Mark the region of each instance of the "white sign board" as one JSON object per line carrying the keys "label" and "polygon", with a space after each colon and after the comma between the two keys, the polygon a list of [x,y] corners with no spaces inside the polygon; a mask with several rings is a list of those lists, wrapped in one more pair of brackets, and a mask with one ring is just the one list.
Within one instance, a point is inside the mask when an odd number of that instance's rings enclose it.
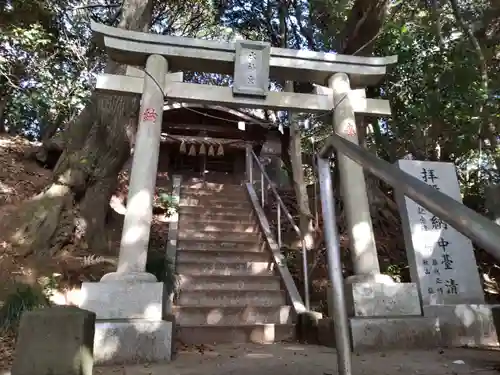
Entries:
{"label": "white sign board", "polygon": [[[419,285],[423,305],[448,304],[477,304],[484,303],[484,296],[471,241],[446,223],[413,201],[396,191],[398,203],[402,219],[405,243],[412,281]],[[454,163],[434,162],[410,160],[399,160],[398,165],[400,169],[428,184],[458,201],[462,202],[459,184]]]}

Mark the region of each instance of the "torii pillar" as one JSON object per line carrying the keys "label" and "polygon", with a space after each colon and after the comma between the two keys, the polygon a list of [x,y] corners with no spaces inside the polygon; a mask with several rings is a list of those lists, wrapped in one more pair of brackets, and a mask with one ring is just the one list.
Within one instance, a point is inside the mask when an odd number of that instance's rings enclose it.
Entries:
{"label": "torii pillar", "polygon": [[[122,364],[132,362],[149,362],[171,360],[172,322],[163,321],[163,283],[157,281],[155,276],[146,272],[146,263],[152,217],[160,142],[164,101],[164,90],[167,79],[168,66],[166,58],[159,55],[152,55],[147,58],[145,73],[143,77],[143,92],[129,184],[129,189],[119,254],[117,271],[104,275],[99,283],[83,283],[81,307],[96,313],[96,322],[94,346],[94,361],[101,364]],[[114,83],[124,91],[132,83],[138,81],[137,77],[124,76],[116,79]]]}
{"label": "torii pillar", "polygon": [[[341,193],[347,220],[347,230],[350,242],[350,250],[354,274],[345,280],[345,297],[348,315],[354,318],[358,317],[362,320],[351,320],[351,332],[359,332],[364,327],[363,318],[414,315],[421,315],[421,310],[418,295],[418,291],[415,283],[396,283],[390,276],[381,274],[377,252],[364,172],[362,167],[343,154],[338,153],[336,160],[338,165]],[[355,116],[356,101],[361,100],[365,97],[365,90],[351,90],[349,76],[345,73],[335,73],[328,80],[328,87],[316,86],[316,90],[325,95],[330,96],[334,104],[333,125],[336,133],[352,143],[359,144]],[[329,312],[333,311],[332,293],[328,292],[328,299]],[[354,346],[359,341],[357,335],[353,333]]]}
{"label": "torii pillar", "polygon": [[147,73],[144,77],[144,90],[141,103],[140,112],[127,198],[126,211],[122,233],[117,271],[103,276],[102,281],[133,279],[135,281],[156,282],[156,276],[145,272],[148,246],[153,213],[153,206],[158,164],[159,151],[160,147],[164,100],[164,90],[168,65],[166,59],[159,55],[152,55],[147,59],[146,68]]}

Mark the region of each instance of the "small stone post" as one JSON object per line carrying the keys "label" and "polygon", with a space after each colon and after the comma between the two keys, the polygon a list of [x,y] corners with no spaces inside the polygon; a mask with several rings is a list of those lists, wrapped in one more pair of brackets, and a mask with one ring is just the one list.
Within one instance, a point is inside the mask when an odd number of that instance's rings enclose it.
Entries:
{"label": "small stone post", "polygon": [[[362,167],[344,155],[338,154],[338,161],[341,191],[346,212],[349,236],[351,244],[351,254],[355,274],[357,278],[371,277],[380,274],[380,270],[375,242],[372,222],[370,212],[366,184]],[[344,138],[359,145],[354,112],[348,94],[351,89],[348,76],[344,73],[337,73],[330,77],[328,83],[333,92],[334,108],[336,108],[333,117],[335,132]]]}
{"label": "small stone post", "polygon": [[153,282],[157,280],[153,275],[145,273],[147,254],[152,217],[154,194],[157,172],[164,101],[164,90],[168,64],[164,56],[152,55],[147,59],[146,70],[149,74],[144,75],[144,89],[140,111],[139,120],[130,179],[125,216],[120,247],[117,273],[105,275],[102,280],[130,278]]}

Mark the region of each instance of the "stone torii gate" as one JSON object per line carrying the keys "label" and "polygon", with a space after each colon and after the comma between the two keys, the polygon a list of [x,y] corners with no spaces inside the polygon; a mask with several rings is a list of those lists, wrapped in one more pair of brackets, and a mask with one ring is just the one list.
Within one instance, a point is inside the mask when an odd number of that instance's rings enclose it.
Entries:
{"label": "stone torii gate", "polygon": [[[96,89],[121,94],[142,95],[139,120],[129,185],[129,190],[117,271],[104,276],[99,283],[85,283],[82,289],[86,297],[81,306],[97,313],[95,354],[98,362],[121,362],[133,358],[146,361],[169,359],[172,324],[162,320],[163,289],[154,276],[145,272],[161,133],[164,100],[188,103],[213,104],[239,108],[256,108],[325,114],[333,111],[333,124],[336,132],[353,143],[358,143],[355,115],[386,116],[391,114],[388,100],[366,98],[364,87],[378,83],[386,73],[387,66],[396,63],[397,57],[361,57],[277,48],[271,48],[268,43],[242,40],[232,43],[166,36],[125,30],[92,23],[91,27],[97,40],[106,50],[110,58],[119,63],[130,65],[125,76],[103,74],[98,77]],[[339,157],[341,184],[346,211],[356,280],[377,280],[380,273],[363,171],[362,167],[345,157]],[[168,73],[184,70],[209,73],[233,74],[234,80],[233,88],[182,82],[182,73]],[[315,94],[269,91],[270,78],[282,81],[310,82],[318,86]],[[119,343],[118,348],[108,348],[106,343],[112,340]],[[143,331],[153,339],[145,340],[140,336]],[[132,323],[126,319],[137,319]]]}

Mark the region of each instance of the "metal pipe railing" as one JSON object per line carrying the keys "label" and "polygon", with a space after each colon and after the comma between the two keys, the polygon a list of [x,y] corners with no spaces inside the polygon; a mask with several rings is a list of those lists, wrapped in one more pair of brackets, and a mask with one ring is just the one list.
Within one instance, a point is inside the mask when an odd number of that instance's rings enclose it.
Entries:
{"label": "metal pipe railing", "polygon": [[265,202],[265,183],[266,181],[278,204],[277,209],[277,240],[279,248],[281,249],[282,242],[281,227],[281,217],[283,212],[284,217],[289,221],[293,229],[299,237],[301,241],[304,279],[304,297],[306,309],[310,311],[310,303],[309,280],[307,258],[307,247],[301,232],[300,228],[296,225],[292,215],[289,212],[276,189],[274,185],[257,156],[251,149],[247,149],[247,154],[246,158],[247,164],[246,168],[249,181],[252,185],[254,183],[253,178],[253,161],[255,161],[261,173],[261,205],[264,206]]}
{"label": "metal pipe railing", "polygon": [[329,277],[332,284],[333,296],[333,317],[335,332],[335,340],[337,352],[339,373],[341,375],[351,375],[351,351],[349,325],[346,308],[342,267],[339,236],[337,227],[335,207],[331,174],[329,160],[322,158],[318,158],[317,162],[318,168],[318,175],[320,183],[320,193],[324,230],[327,249],[327,260]]}
{"label": "metal pipe railing", "polygon": [[379,158],[368,151],[344,139],[336,134],[332,134],[319,154],[320,158],[329,158],[335,150],[345,155],[360,165],[367,171],[379,178],[419,204],[461,233],[475,242],[498,260],[500,260],[500,227],[489,219],[481,215],[445,194],[437,190],[393,165]]}

